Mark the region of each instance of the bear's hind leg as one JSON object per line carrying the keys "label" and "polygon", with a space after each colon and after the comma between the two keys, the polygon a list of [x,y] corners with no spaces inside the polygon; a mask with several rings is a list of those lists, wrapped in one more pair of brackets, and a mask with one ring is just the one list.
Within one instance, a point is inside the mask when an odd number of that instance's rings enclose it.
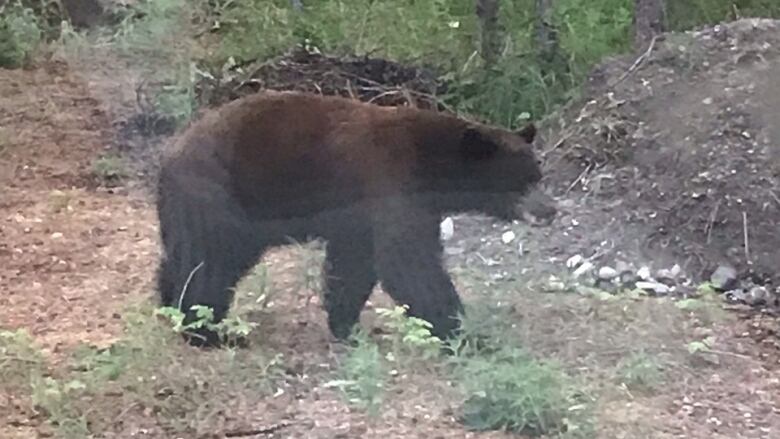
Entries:
{"label": "bear's hind leg", "polygon": [[328,316],[328,323],[331,333],[338,339],[346,339],[350,334],[353,328],[359,321],[360,314],[377,281],[377,276],[374,269],[373,254],[373,245],[370,232],[357,228],[347,231],[343,231],[329,237],[326,249],[324,303]]}

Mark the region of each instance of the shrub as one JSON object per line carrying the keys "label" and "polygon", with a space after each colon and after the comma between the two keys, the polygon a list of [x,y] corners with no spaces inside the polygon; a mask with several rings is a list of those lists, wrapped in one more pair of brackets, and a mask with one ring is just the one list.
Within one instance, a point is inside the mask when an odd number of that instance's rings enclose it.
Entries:
{"label": "shrub", "polygon": [[41,42],[42,34],[37,18],[32,9],[25,7],[18,1],[0,6],[0,67],[17,68],[22,66],[29,61],[31,55]]}

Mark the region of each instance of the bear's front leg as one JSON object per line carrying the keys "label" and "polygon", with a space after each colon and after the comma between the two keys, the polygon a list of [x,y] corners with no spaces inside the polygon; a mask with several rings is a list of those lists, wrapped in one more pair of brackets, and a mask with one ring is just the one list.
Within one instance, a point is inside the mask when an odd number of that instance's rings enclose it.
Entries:
{"label": "bear's front leg", "polygon": [[432,334],[443,340],[455,336],[460,325],[459,316],[463,311],[463,305],[448,273],[443,264],[443,247],[440,240],[440,216],[403,199],[395,199],[386,203],[375,217],[375,231],[374,236],[376,269],[384,290],[398,303],[409,305],[408,314],[425,320],[432,324]]}

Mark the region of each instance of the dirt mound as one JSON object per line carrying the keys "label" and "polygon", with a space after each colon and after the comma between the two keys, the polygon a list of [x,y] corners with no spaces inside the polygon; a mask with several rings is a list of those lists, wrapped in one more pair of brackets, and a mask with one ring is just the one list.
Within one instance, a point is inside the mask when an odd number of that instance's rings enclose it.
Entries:
{"label": "dirt mound", "polygon": [[549,179],[558,194],[571,198],[588,198],[590,204],[621,203],[622,221],[643,232],[636,236],[646,253],[669,252],[694,276],[705,279],[718,264],[727,263],[738,267],[744,276],[761,283],[780,280],[780,236],[776,233],[780,210],[780,75],[780,21],[747,19],[698,31],[665,35],[653,41],[645,52],[608,61],[594,71],[583,99],[567,107],[559,119],[551,124],[546,155]]}
{"label": "dirt mound", "polygon": [[366,56],[358,57],[333,57],[310,51],[303,47],[298,47],[279,57],[263,63],[229,67],[214,77],[201,79],[196,88],[200,105],[215,106],[264,89],[294,90],[329,95],[351,97],[381,105],[413,105],[424,108],[440,108],[435,96],[445,91],[437,79],[436,73],[428,69],[406,65],[383,59]]}

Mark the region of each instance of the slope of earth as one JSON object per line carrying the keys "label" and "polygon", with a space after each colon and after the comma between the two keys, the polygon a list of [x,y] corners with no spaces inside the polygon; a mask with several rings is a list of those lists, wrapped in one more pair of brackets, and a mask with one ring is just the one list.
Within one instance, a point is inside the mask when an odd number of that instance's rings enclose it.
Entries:
{"label": "slope of earth", "polygon": [[648,260],[679,263],[686,272],[698,280],[706,279],[718,264],[731,264],[754,282],[767,283],[780,279],[780,236],[776,233],[780,206],[780,80],[780,23],[770,20],[746,19],[698,31],[665,35],[654,41],[643,53],[606,62],[593,73],[585,98],[570,106],[563,117],[553,125],[547,147],[548,176],[559,195],[583,201],[595,207],[610,205],[621,227],[609,228],[613,238],[624,234],[619,229],[631,229],[634,250]]}

